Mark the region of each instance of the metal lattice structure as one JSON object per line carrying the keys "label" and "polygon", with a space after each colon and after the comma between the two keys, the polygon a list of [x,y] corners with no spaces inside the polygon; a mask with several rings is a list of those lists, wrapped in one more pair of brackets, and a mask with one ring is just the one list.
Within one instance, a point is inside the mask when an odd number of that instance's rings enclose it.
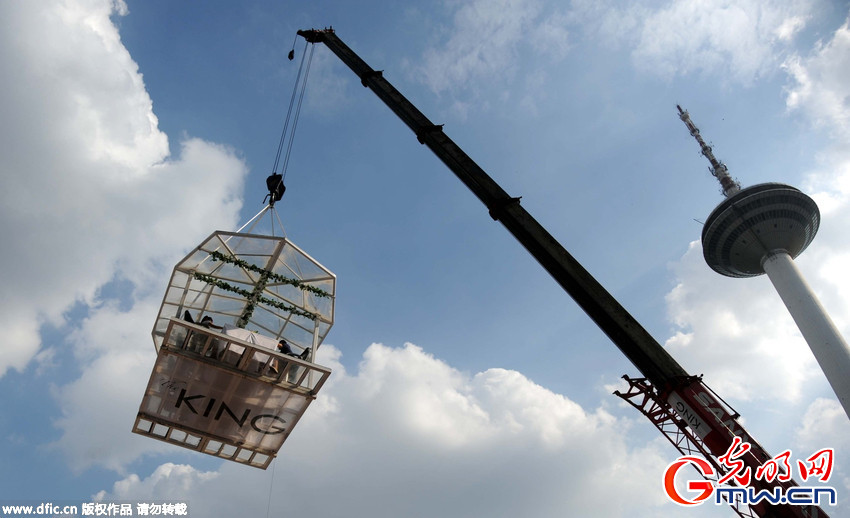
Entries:
{"label": "metal lattice structure", "polygon": [[[174,267],[153,331],[154,346],[159,350],[170,318],[181,318],[187,310],[195,322],[200,322],[203,317],[210,316],[219,327],[225,324],[257,331],[277,339],[284,338],[300,350],[322,343],[333,323],[336,282],[336,276],[286,238],[261,235],[219,231],[212,234]],[[328,296],[321,296],[314,290],[319,290]]]}
{"label": "metal lattice structure", "polygon": [[[715,483],[728,471],[710,452],[704,444],[701,438],[690,430],[684,420],[675,413],[668,403],[661,399],[649,381],[644,378],[631,378],[624,374],[623,378],[630,386],[625,393],[616,390],[614,393],[646,416],[670,443],[683,455],[700,456],[710,463],[715,469],[714,477],[708,477],[696,470],[705,479]],[[737,515],[743,518],[756,518],[760,517],[750,507],[739,502],[729,502],[730,506]]]}
{"label": "metal lattice structure", "polygon": [[[683,456],[693,456],[702,457],[714,468],[715,474],[708,477],[698,469],[697,473],[717,487],[717,482],[726,475],[729,471],[708,448],[700,437],[691,430],[686,423],[665,400],[660,397],[657,391],[646,378],[634,378],[624,375],[623,377],[630,386],[626,392],[615,391],[614,393],[646,416],[653,424]],[[759,503],[758,507],[743,503],[738,499],[731,501],[724,496],[724,499],[738,516],[745,518],[758,518],[762,516],[772,516],[772,509]],[[794,511],[805,517],[814,518],[827,516],[818,506],[795,506]],[[796,482],[791,481],[780,484],[786,488],[796,486]],[[734,487],[736,483],[732,477],[723,487]]]}

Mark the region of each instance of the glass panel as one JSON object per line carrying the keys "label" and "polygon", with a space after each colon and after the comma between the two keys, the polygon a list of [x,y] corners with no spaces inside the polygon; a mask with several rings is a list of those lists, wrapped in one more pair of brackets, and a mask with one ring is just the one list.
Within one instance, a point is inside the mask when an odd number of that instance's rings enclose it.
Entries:
{"label": "glass panel", "polygon": [[[286,279],[299,281],[335,294],[335,276],[285,238],[223,232],[216,232],[178,264],[174,271],[164,303],[160,310],[158,328],[161,332],[164,321],[171,317],[181,317],[184,308],[197,320],[202,315],[212,315],[218,325],[228,324],[235,325],[245,309],[247,293],[253,292],[266,268],[272,273],[266,280],[262,294],[269,302],[257,301],[248,328],[254,328],[275,336],[284,336],[292,341],[305,346],[312,344],[312,330],[314,326],[312,319],[294,314],[277,306],[279,304],[318,314],[330,325],[333,321],[333,298],[323,298],[292,285]],[[194,272],[211,276],[211,281],[224,283],[214,288],[208,282],[193,277]],[[213,258],[212,253],[222,254]],[[322,337],[328,331],[323,328]]]}
{"label": "glass panel", "polygon": [[241,449],[238,455],[237,454],[237,459],[242,460],[240,461],[246,462],[250,459],[253,452],[250,450],[245,449]]}
{"label": "glass panel", "polygon": [[244,347],[238,345],[231,342],[218,358],[221,362],[232,366],[236,366],[239,362],[241,358],[244,351]]}
{"label": "glass panel", "polygon": [[165,301],[161,309],[161,314],[163,318],[178,317],[178,305],[169,303]]}
{"label": "glass panel", "polygon": [[222,449],[220,454],[221,456],[230,458],[233,457],[236,451],[236,446],[226,444]]}
{"label": "glass panel", "polygon": [[217,454],[220,449],[222,445],[223,444],[217,441],[211,440],[207,443],[207,444],[204,449],[204,451],[208,453]]}
{"label": "glass panel", "polygon": [[171,279],[170,284],[172,286],[178,287],[182,289],[186,284],[189,278],[188,274],[179,271],[175,271]]}
{"label": "glass panel", "polygon": [[182,289],[171,289],[166,292],[166,296],[165,301],[169,303],[174,304],[175,306],[179,304],[182,297],[183,293]]}
{"label": "glass panel", "polygon": [[257,362],[263,365],[269,360],[270,356],[269,354],[266,354],[258,350],[254,350],[252,356],[252,360]]}

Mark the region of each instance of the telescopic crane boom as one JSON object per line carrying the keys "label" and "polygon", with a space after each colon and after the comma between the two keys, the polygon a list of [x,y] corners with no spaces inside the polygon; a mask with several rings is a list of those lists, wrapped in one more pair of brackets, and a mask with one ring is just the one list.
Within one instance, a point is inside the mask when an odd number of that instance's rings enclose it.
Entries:
{"label": "telescopic crane boom", "polygon": [[[743,428],[737,420],[698,377],[690,375],[582,265],[539,223],[520,205],[520,198],[510,196],[457,145],[442,131],[442,125],[435,125],[385,79],[380,71],[374,70],[337,37],[333,29],[301,30],[297,33],[311,43],[323,43],[359,77],[363,86],[371,89],[415,134],[420,143],[425,145],[484,203],[493,219],[501,222],[508,230],[550,274],[652,384],[661,396],[702,440],[713,456],[721,456],[728,450],[736,435],[753,447],[741,458],[753,471],[771,457]],[[767,506],[762,503],[752,507],[759,517],[827,517],[820,508],[784,505]],[[756,480],[752,485],[758,489],[770,489],[777,485]]]}

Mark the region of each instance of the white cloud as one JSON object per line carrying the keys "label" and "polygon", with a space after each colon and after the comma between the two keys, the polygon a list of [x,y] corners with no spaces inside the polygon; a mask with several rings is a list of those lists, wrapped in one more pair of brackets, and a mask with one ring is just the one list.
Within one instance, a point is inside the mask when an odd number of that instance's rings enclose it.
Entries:
{"label": "white cloud", "polygon": [[810,0],[789,0],[778,2],[759,0],[712,0],[700,2],[685,0],[674,0],[655,10],[646,7],[645,3],[633,2],[625,6],[620,2],[605,3],[584,1],[574,2],[571,18],[597,32],[604,41],[616,45],[626,43],[631,47],[634,64],[640,70],[667,78],[695,73],[712,74],[726,82],[749,84],[760,76],[773,73],[794,36],[803,28],[813,8]]}
{"label": "white cloud", "polygon": [[[804,28],[813,11],[812,0],[786,0],[779,2],[760,0],[713,0],[702,2],[675,0],[656,8],[648,7],[645,2],[636,2],[573,0],[566,12],[551,9],[536,0],[500,0],[450,3],[454,9],[452,26],[444,29],[438,44],[425,50],[420,65],[407,65],[434,93],[478,96],[470,84],[487,85],[506,96],[512,91],[514,78],[521,69],[524,76],[540,75],[554,61],[563,60],[573,45],[574,34],[582,34],[590,47],[627,47],[637,70],[666,78],[697,73],[717,77],[724,83],[750,84],[761,76],[773,74],[787,55],[795,37]],[[516,100],[526,109],[533,95]],[[544,57],[548,61],[544,66],[538,57]],[[529,108],[537,109],[533,101]]]}
{"label": "white cloud", "polygon": [[535,28],[531,40],[533,46],[541,55],[551,55],[556,59],[564,58],[567,54],[571,47],[569,39],[569,31],[567,30],[568,18],[565,14],[559,13],[555,13],[542,19],[541,23]]}
{"label": "white cloud", "polygon": [[808,408],[805,414],[800,427],[796,432],[796,444],[804,450],[800,452],[805,457],[823,448],[834,448],[840,452],[850,451],[850,424],[840,404],[834,399],[817,398]]}
{"label": "white cloud", "polygon": [[565,27],[566,18],[558,13],[547,13],[537,0],[501,0],[497,2],[481,0],[471,2],[461,2],[454,14],[452,27],[448,29],[444,44],[426,50],[423,57],[423,63],[415,68],[417,75],[424,76],[424,82],[436,93],[459,91],[468,88],[470,82],[490,81],[502,85],[511,78],[518,66],[518,47],[529,42],[538,54],[558,59],[563,58],[569,48],[568,33]]}
{"label": "white cloud", "polygon": [[781,24],[775,29],[774,33],[779,40],[790,40],[800,31],[804,28],[806,21],[804,17],[800,16],[792,16],[783,20]]}
{"label": "white cloud", "polygon": [[829,146],[818,155],[819,167],[807,174],[803,189],[815,199],[820,208],[822,220],[819,234],[801,262],[805,261],[807,278],[814,287],[822,303],[846,338],[850,329],[850,276],[845,265],[850,258],[850,246],[846,238],[846,230],[850,224],[850,150],[847,145],[850,134],[850,33],[850,19],[835,31],[828,41],[819,43],[807,58],[796,56],[787,62],[785,69],[796,85],[788,90],[787,103],[789,110],[800,115],[814,127],[825,129],[832,139]]}
{"label": "white cloud", "polygon": [[[783,437],[780,444],[772,437],[766,447],[773,455],[785,448],[792,449],[793,458],[800,461],[821,448],[834,447],[837,456],[835,466],[837,482],[832,483],[841,493],[842,488],[850,489],[846,453],[850,447],[847,416],[837,400],[818,398],[804,410],[812,394],[827,390],[826,381],[808,346],[767,278],[733,279],[722,277],[708,268],[703,259],[700,244],[695,241],[683,258],[673,266],[678,284],[667,296],[668,314],[679,330],[664,344],[687,370],[694,374],[705,373],[705,382],[735,407],[742,408],[742,401],[752,401],[745,413],[751,415],[756,407],[779,422],[790,418],[791,423],[801,423],[795,437]],[[805,274],[810,284],[816,288],[826,309],[844,308],[848,307],[846,274],[832,281],[821,274],[823,268],[818,261],[830,251],[822,249],[804,251]],[[777,435],[758,430],[759,422],[753,422],[751,432],[766,436]],[[848,329],[846,317],[841,328],[846,337]],[[795,466],[795,479],[800,481]]]}
{"label": "white cloud", "polygon": [[61,438],[51,444],[51,448],[62,453],[73,470],[81,472],[95,465],[123,472],[124,466],[146,453],[166,450],[165,445],[129,433],[147,384],[155,357],[152,341],[148,339],[152,325],[150,316],[157,313],[160,301],[158,296],[136,304],[132,311],[122,311],[113,304],[106,304],[96,309],[70,337],[77,357],[84,368],[79,378],[63,386],[52,388],[63,414],[53,423],[62,433]]}
{"label": "white cloud", "polygon": [[[411,344],[396,349],[374,344],[365,353],[356,375],[336,371],[314,406],[310,408],[275,460],[272,488],[270,474],[226,462],[216,475],[166,463],[145,479],[133,474],[118,482],[113,489],[98,496],[105,500],[169,499],[174,493],[169,481],[185,489],[180,496],[190,501],[190,512],[205,516],[225,516],[238,508],[241,514],[261,514],[267,506],[267,490],[271,491],[273,509],[283,505],[287,515],[312,514],[339,516],[350,514],[376,516],[554,516],[568,514],[611,516],[662,516],[666,505],[658,478],[674,452],[662,439],[646,445],[627,446],[623,432],[632,422],[615,418],[603,410],[587,411],[569,399],[538,386],[517,372],[494,368],[474,375],[463,374]],[[324,361],[336,362],[339,352],[328,346]],[[230,494],[226,502],[208,497],[212,494]]]}
{"label": "white cloud", "polygon": [[218,477],[218,473],[212,472],[201,472],[188,465],[179,465],[167,463],[160,466],[148,477],[143,480],[134,474],[115,483],[111,495],[105,491],[98,492],[94,497],[94,501],[103,501],[108,496],[125,500],[131,495],[136,502],[160,503],[164,501],[179,502],[184,501],[188,492],[196,486],[213,480]]}
{"label": "white cloud", "polygon": [[786,102],[789,109],[801,111],[817,125],[825,126],[841,142],[845,144],[850,137],[850,18],[834,34],[828,42],[819,44],[811,55],[805,58],[795,55],[786,60],[783,67],[795,83],[789,90]]}
{"label": "white cloud", "polygon": [[826,448],[833,448],[836,456],[833,477],[828,483],[833,486],[842,494],[850,490],[850,473],[846,472],[847,461],[843,457],[850,449],[850,423],[844,410],[837,400],[818,398],[808,408],[803,418],[801,426],[796,430],[795,439],[795,446],[796,450],[792,450],[793,458],[799,460],[804,460],[814,453]]}
{"label": "white cloud", "polygon": [[722,277],[705,264],[699,242],[693,242],[685,256],[672,267],[678,283],[666,297],[669,317],[676,327],[676,333],[664,344],[684,367],[695,374],[704,373],[708,384],[720,394],[732,394],[741,399],[762,399],[779,397],[794,402],[801,396],[804,382],[817,374],[816,362],[766,276],[753,279],[734,279]]}
{"label": "white cloud", "polygon": [[0,376],[10,368],[23,369],[40,350],[39,327],[47,321],[61,326],[63,313],[76,302],[92,303],[102,285],[119,276],[133,282],[136,290],[143,290],[187,244],[200,239],[214,227],[232,228],[238,211],[245,165],[227,149],[192,138],[182,143],[179,157],[171,157],[166,136],[160,130],[138,68],[123,45],[109,16],[127,11],[122,2],[98,1],[70,1],[59,4],[19,2],[2,3],[0,58],[0,108],[4,115],[0,133],[0,217],[5,225],[1,236],[5,251],[0,280],[5,292],[0,307],[0,325],[8,336],[0,346]]}
{"label": "white cloud", "polygon": [[[347,86],[351,84],[351,73],[330,50],[323,45],[312,45],[308,46],[306,59],[310,60],[310,52],[313,51],[312,62],[309,71],[308,87],[305,95],[308,108],[312,114],[338,116],[337,109],[346,103]],[[295,60],[300,60],[302,56],[298,55]],[[307,64],[305,60],[305,73]]]}

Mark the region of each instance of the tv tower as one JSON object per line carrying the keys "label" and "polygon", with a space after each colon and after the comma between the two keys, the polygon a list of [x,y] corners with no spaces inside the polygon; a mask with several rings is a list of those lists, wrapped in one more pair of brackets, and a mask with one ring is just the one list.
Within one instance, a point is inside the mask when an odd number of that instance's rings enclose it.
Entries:
{"label": "tv tower", "polygon": [[779,183],[765,183],[742,188],[739,183],[731,178],[725,165],[714,157],[711,147],[705,143],[686,111],[677,105],[679,116],[701,147],[701,152],[711,163],[710,171],[719,181],[726,199],[713,210],[703,227],[702,236],[703,255],[707,263],[714,271],[729,277],[752,277],[766,273],[804,337],[846,413],[850,418],[850,348],[831,320],[793,261],[812,241],[819,227],[820,215],[817,205],[810,197],[793,187]]}

